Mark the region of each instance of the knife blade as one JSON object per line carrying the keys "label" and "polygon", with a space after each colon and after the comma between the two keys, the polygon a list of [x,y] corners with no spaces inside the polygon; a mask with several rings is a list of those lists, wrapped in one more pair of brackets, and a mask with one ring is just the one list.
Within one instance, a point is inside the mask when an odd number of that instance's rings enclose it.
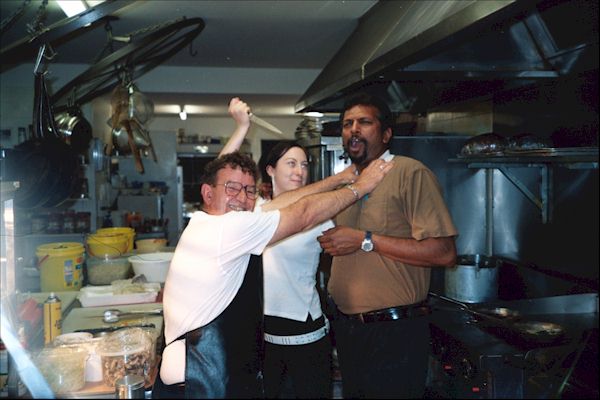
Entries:
{"label": "knife blade", "polygon": [[252,113],[249,113],[250,119],[251,121],[264,128],[272,132],[276,133],[283,136],[283,132],[273,125],[266,121],[261,118],[258,117]]}
{"label": "knife blade", "polygon": [[91,328],[75,330],[74,332],[88,332],[94,334],[105,332],[114,332],[114,331],[126,328],[132,328],[136,327],[145,328],[151,328],[155,329],[155,324],[151,323],[147,324],[125,325],[96,328]]}

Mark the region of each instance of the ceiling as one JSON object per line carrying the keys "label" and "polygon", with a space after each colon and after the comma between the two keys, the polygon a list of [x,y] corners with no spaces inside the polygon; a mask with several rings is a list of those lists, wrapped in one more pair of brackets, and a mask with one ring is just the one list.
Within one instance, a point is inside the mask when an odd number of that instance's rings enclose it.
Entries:
{"label": "ceiling", "polygon": [[[375,4],[377,0],[327,1],[235,1],[231,0],[209,1],[173,1],[145,0],[131,1],[117,0],[113,3],[123,3],[111,15],[117,17],[110,22],[113,36],[123,36],[139,30],[184,18],[202,18],[206,26],[193,41],[161,65],[172,66],[227,68],[310,69],[319,71],[325,66],[354,30],[360,18]],[[93,64],[107,41],[107,31],[103,22],[94,24],[91,28],[78,30],[61,43],[51,44],[57,55],[51,62],[62,63]],[[3,31],[0,42],[3,51],[29,36],[28,25],[33,25],[43,0],[2,0],[0,4]],[[265,107],[283,102],[291,111],[299,96],[283,95],[262,96],[259,92],[253,98],[256,107]],[[47,0],[44,26],[49,27],[66,22],[66,17],[54,0]],[[178,93],[162,93],[155,95],[155,105],[167,104],[172,101],[177,104]],[[222,97],[195,95],[187,93],[186,102],[219,101],[222,106]],[[35,61],[30,54],[13,65],[7,66],[6,61],[7,57],[3,57],[3,71],[21,63],[31,63]],[[25,5],[24,13],[10,26],[4,25],[16,11]]]}

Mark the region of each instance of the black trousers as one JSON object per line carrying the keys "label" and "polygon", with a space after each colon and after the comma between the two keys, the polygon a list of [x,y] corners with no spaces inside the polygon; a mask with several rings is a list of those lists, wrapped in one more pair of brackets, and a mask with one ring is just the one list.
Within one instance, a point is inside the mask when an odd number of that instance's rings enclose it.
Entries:
{"label": "black trousers", "polygon": [[389,321],[365,323],[358,320],[348,319],[341,316],[335,316],[332,325],[342,378],[343,398],[422,398],[425,390],[430,342],[429,317],[425,316]]}
{"label": "black trousers", "polygon": [[[332,349],[330,336],[327,335],[315,342],[301,345],[281,345],[265,342],[264,380],[265,394],[267,398],[303,398],[310,399],[331,397],[332,391],[332,366],[331,353]],[[288,319],[268,316],[265,317],[265,328],[266,332],[277,335],[296,335],[311,332],[324,325],[323,317],[314,322],[309,315],[306,322],[293,321]]]}

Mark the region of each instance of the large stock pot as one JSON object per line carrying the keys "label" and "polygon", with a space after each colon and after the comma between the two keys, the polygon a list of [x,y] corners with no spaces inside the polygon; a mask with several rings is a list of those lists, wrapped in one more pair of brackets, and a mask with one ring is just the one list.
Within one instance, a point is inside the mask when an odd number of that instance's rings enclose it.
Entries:
{"label": "large stock pot", "polygon": [[457,259],[457,265],[451,268],[445,270],[445,295],[456,300],[468,303],[479,303],[497,299],[498,291],[498,270],[501,263],[499,259],[478,254],[473,255],[460,255]]}

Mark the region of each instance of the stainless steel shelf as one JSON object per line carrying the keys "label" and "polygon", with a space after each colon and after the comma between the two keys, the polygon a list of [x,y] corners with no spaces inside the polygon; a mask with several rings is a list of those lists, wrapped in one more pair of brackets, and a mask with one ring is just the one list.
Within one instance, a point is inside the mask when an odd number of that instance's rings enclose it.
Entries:
{"label": "stainless steel shelf", "polygon": [[[541,212],[542,223],[552,222],[553,204],[553,192],[554,188],[553,179],[555,166],[571,169],[598,169],[598,148],[581,148],[551,149],[540,149],[528,151],[514,152],[501,155],[495,155],[461,156],[449,159],[448,162],[462,163],[466,164],[467,168],[491,170],[495,169],[499,171],[524,194]],[[541,180],[540,184],[539,197],[534,194],[510,170],[510,168],[539,168]],[[487,208],[491,213],[493,198],[491,191],[493,174],[488,174],[487,184],[489,188],[486,192],[486,202]]]}

